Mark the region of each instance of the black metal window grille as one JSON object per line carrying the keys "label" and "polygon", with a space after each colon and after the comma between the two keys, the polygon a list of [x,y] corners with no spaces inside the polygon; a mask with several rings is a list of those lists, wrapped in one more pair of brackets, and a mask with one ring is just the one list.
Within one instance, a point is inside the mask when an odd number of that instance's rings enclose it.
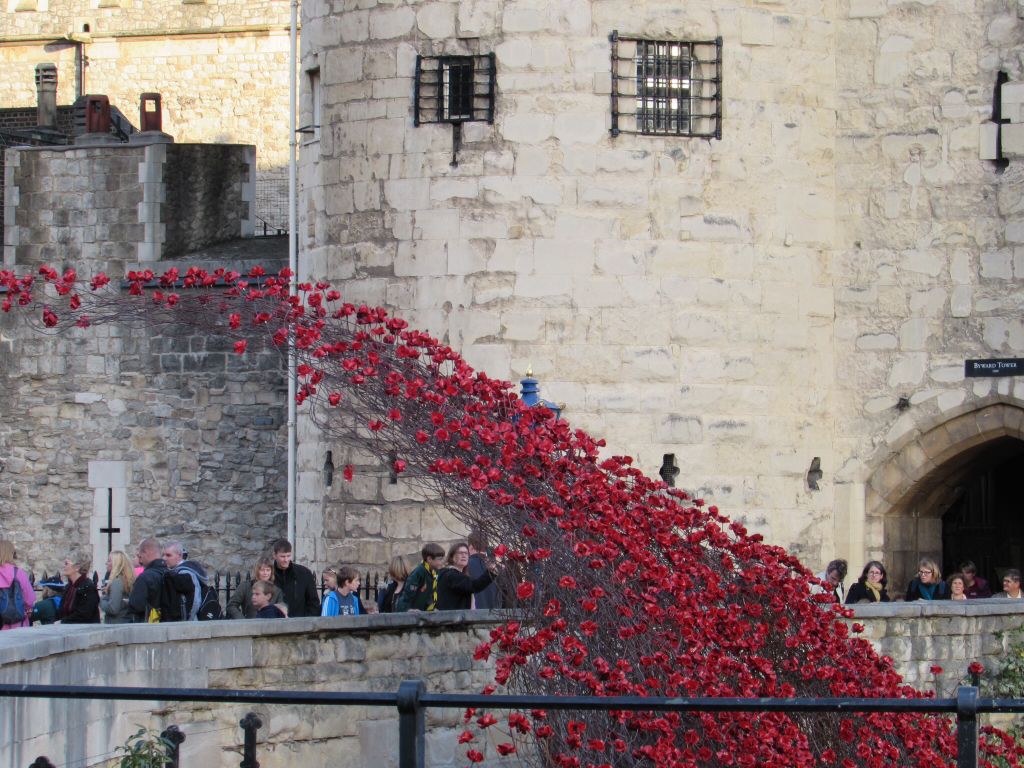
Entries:
{"label": "black metal window grille", "polygon": [[414,124],[436,123],[493,122],[495,95],[495,57],[493,53],[478,55],[440,56],[418,56],[416,64]]}
{"label": "black metal window grille", "polygon": [[610,35],[611,49],[611,76],[612,136],[624,133],[712,138],[721,139],[721,88],[722,37],[707,41],[656,40],[621,36],[615,31]]}

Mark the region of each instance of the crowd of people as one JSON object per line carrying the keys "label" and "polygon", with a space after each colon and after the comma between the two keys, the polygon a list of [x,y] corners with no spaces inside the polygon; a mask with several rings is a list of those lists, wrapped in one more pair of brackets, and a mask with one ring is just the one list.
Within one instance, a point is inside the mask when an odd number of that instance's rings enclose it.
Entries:
{"label": "crowd of people", "polygon": [[890,595],[886,568],[879,560],[868,561],[856,582],[846,592],[844,583],[847,575],[847,561],[839,559],[831,561],[817,577],[830,588],[838,602],[849,604],[878,602],[931,600],[960,600],[993,598],[1024,599],[1021,587],[1021,571],[1013,568],[1005,570],[1002,579],[1003,590],[993,595],[986,579],[978,576],[975,564],[971,561],[965,561],[944,580],[938,564],[930,558],[923,558],[919,561],[917,573],[910,581],[902,595],[897,594],[895,598]]}
{"label": "crowd of people", "polygon": [[[361,576],[352,565],[329,566],[321,574],[322,594],[310,569],[293,561],[292,544],[285,539],[275,540],[266,554],[257,557],[244,581],[232,592],[224,612],[203,564],[190,558],[182,542],[143,538],[132,558],[122,550],[109,553],[104,576],[97,585],[89,575],[92,564],[88,558],[72,555],[65,558],[59,578],[41,581],[38,601],[29,574],[15,565],[16,551],[10,540],[0,540],[0,624],[4,630],[38,623],[93,624],[147,623],[224,618],[239,619],[353,615],[396,612],[499,608],[512,603],[495,584],[496,564],[486,556],[487,542],[475,531],[464,541],[454,543],[447,550],[432,542],[421,548],[421,561],[412,567],[405,557],[395,556],[389,564],[387,582],[377,590],[377,601],[364,602],[360,596]],[[1024,599],[1019,569],[1006,569],[1002,579],[1003,590],[994,595],[973,562],[965,561],[944,580],[934,559],[923,558],[903,594],[890,595],[886,567],[877,560],[868,561],[858,579],[846,591],[847,561],[833,559],[817,577],[839,602],[848,604],[915,600]]]}
{"label": "crowd of people", "polygon": [[267,553],[258,557],[244,580],[231,594],[224,612],[203,564],[191,558],[180,540],[161,542],[152,536],[141,541],[133,557],[118,549],[109,554],[104,577],[97,583],[88,575],[92,564],[89,558],[72,555],[65,559],[59,578],[42,580],[38,600],[28,573],[15,565],[16,553],[13,543],[0,539],[0,620],[4,629],[40,624],[148,623],[225,618],[236,619],[355,615],[382,612],[425,611],[501,607],[501,597],[493,581],[496,565],[485,557],[486,543],[480,533],[472,533],[468,540],[452,545],[447,552],[437,544],[427,544],[421,551],[422,562],[413,567],[400,555],[390,561],[387,581],[378,591],[377,600],[366,604],[360,596],[361,578],[356,568],[346,565],[331,566],[322,571],[323,598],[310,569],[293,561],[292,543],[282,538],[274,541]]}

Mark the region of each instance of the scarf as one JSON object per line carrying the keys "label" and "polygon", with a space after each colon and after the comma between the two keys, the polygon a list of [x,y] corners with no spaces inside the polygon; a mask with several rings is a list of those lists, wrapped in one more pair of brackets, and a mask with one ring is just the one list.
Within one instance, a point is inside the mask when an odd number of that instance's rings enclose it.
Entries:
{"label": "scarf", "polygon": [[864,585],[872,596],[872,602],[880,602],[880,596],[882,585],[873,583],[865,580]]}
{"label": "scarf", "polygon": [[426,571],[432,580],[432,599],[426,610],[429,611],[434,611],[438,598],[438,574],[424,561],[424,566]]}
{"label": "scarf", "polygon": [[919,580],[918,589],[923,598],[927,600],[934,600],[937,584],[926,585]]}

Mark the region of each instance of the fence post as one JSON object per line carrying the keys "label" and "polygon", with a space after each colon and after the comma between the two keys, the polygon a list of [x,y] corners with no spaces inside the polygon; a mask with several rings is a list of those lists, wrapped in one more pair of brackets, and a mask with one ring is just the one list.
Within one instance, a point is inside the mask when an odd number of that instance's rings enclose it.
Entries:
{"label": "fence post", "polygon": [[425,768],[425,711],[420,705],[420,697],[425,691],[425,686],[422,680],[405,680],[400,685],[397,697],[397,706],[399,713],[399,768]]}
{"label": "fence post", "polygon": [[978,756],[977,752],[978,742],[977,714],[978,704],[978,688],[971,686],[960,686],[957,691],[957,739],[958,747],[957,768],[978,768]]}
{"label": "fence post", "polygon": [[256,713],[250,712],[240,721],[240,725],[244,732],[243,758],[239,768],[260,768],[259,763],[256,759],[256,731],[262,727],[262,721]]}
{"label": "fence post", "polygon": [[178,768],[179,764],[179,747],[186,737],[177,725],[170,725],[159,735],[170,744],[170,759],[165,764],[165,768]]}

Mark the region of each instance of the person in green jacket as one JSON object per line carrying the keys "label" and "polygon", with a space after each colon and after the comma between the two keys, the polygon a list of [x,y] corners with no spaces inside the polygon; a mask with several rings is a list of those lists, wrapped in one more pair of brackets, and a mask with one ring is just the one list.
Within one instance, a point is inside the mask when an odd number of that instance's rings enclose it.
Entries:
{"label": "person in green jacket", "polygon": [[443,548],[435,543],[428,543],[421,549],[422,563],[415,568],[409,576],[399,596],[396,607],[396,612],[417,611],[434,611],[437,601],[437,577],[439,569],[443,566],[445,555]]}

